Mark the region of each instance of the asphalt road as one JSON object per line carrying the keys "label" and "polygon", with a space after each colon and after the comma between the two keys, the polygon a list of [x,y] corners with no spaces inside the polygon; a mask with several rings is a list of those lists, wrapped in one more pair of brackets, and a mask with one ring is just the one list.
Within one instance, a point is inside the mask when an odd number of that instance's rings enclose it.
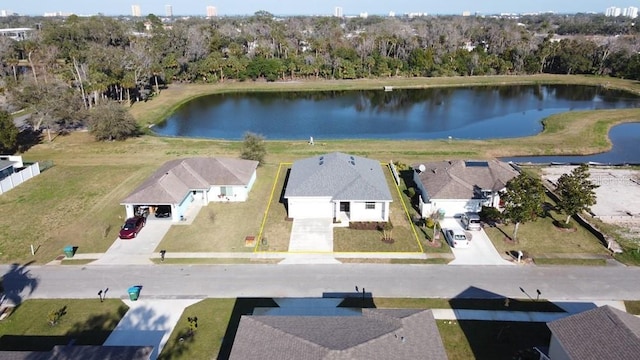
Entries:
{"label": "asphalt road", "polygon": [[326,293],[355,293],[355,286],[376,297],[512,297],[516,298],[537,297],[536,290],[540,290],[542,298],[557,300],[621,300],[640,299],[640,267],[597,267],[473,266],[357,264],[323,265],[163,265],[131,266],[37,266],[12,269],[4,264],[0,269],[4,275],[5,292],[8,298],[19,301],[28,298],[92,298],[97,296],[97,291],[108,288],[108,297],[126,297],[128,288],[133,285],[142,285],[141,297],[153,298],[246,297],[319,297]]}

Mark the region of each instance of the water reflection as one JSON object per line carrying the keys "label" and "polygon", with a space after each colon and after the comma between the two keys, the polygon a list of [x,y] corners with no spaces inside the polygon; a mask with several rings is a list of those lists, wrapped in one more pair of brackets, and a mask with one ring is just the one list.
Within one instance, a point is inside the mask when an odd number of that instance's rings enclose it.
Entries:
{"label": "water reflection", "polygon": [[268,92],[218,94],[199,98],[186,104],[163,123],[153,128],[160,135],[230,139],[241,139],[246,130],[259,133],[270,139],[307,139],[310,135],[317,139],[436,139],[449,137],[471,139],[502,138],[534,135],[542,130],[540,120],[555,113],[578,110],[637,107],[640,103],[639,98],[628,93],[596,87],[565,85],[501,86],[398,90],[387,92],[382,90],[356,91]]}

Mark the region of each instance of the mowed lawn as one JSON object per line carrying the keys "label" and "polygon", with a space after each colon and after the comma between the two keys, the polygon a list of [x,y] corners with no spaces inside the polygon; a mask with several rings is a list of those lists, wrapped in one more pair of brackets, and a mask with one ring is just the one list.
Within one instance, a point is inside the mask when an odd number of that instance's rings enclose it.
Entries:
{"label": "mowed lawn", "polygon": [[565,216],[551,210],[549,216],[539,218],[535,221],[520,224],[517,236],[517,244],[507,239],[513,236],[514,225],[499,225],[495,227],[485,226],[485,230],[498,251],[502,253],[520,250],[526,252],[532,257],[548,254],[588,254],[605,255],[610,254],[607,250],[594,235],[578,224],[571,220],[576,228],[575,232],[568,232],[558,228],[553,224],[554,218],[564,222]]}
{"label": "mowed lawn", "polygon": [[267,164],[258,168],[256,180],[246,202],[213,202],[202,208],[200,212],[190,225],[173,225],[157,248],[170,252],[245,252],[254,251],[254,246],[245,247],[245,239],[248,235],[257,237],[278,168],[277,165]]}
{"label": "mowed lawn", "polygon": [[[50,299],[44,300],[38,299],[25,301],[7,318],[0,322],[0,350],[21,350],[46,351],[50,350],[56,345],[67,345],[73,340],[76,345],[102,345],[129,308],[120,299],[105,299],[103,303],[98,299],[85,300],[71,299]],[[63,311],[56,325],[49,324],[49,314],[53,311]]]}

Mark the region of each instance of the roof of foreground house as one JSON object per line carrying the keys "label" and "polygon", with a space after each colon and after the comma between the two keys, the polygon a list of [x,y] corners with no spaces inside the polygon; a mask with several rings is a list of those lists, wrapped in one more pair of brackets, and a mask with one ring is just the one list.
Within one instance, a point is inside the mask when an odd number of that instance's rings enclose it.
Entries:
{"label": "roof of foreground house", "polygon": [[123,204],[140,203],[149,203],[166,204],[177,203],[183,200],[188,190],[207,189],[214,185],[223,186],[247,185],[251,179],[258,165],[258,161],[228,158],[206,158],[188,158],[172,160],[165,163],[142,184],[137,188],[122,201]]}
{"label": "roof of foreground house", "polygon": [[292,167],[287,184],[284,197],[329,197],[333,200],[388,201],[392,200],[386,179],[379,161],[337,152],[327,154],[295,161]]}
{"label": "roof of foreground house", "polygon": [[608,359],[627,360],[638,359],[640,352],[640,318],[607,305],[554,321],[547,324],[553,335],[561,345],[570,359]]}
{"label": "roof of foreground house", "polygon": [[229,359],[259,359],[263,360],[296,359],[306,360],[323,359],[448,359],[431,310],[401,309],[362,309],[362,316],[254,316],[248,315],[242,316]]}
{"label": "roof of foreground house", "polygon": [[[426,190],[429,199],[469,199],[476,198],[476,189],[498,191],[504,189],[507,182],[519,174],[510,164],[493,159],[491,160],[472,161],[470,160],[460,160],[433,162],[412,165],[414,169],[419,172],[418,176],[423,185]],[[423,167],[423,171],[418,170]]]}

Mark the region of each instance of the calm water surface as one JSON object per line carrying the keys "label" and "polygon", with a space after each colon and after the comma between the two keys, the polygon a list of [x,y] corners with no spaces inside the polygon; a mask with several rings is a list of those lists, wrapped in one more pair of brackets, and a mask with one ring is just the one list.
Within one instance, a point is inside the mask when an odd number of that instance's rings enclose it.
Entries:
{"label": "calm water surface", "polygon": [[159,135],[240,140],[246,131],[262,134],[269,140],[309,139],[312,135],[316,141],[332,139],[436,139],[449,137],[467,139],[507,138],[533,135],[542,131],[541,120],[553,114],[568,111],[636,107],[640,106],[640,98],[628,93],[595,87],[564,85],[513,86],[398,90],[387,92],[381,90],[359,91],[297,92],[239,93],[213,95],[199,98],[184,105],[163,123],[153,127]]}

